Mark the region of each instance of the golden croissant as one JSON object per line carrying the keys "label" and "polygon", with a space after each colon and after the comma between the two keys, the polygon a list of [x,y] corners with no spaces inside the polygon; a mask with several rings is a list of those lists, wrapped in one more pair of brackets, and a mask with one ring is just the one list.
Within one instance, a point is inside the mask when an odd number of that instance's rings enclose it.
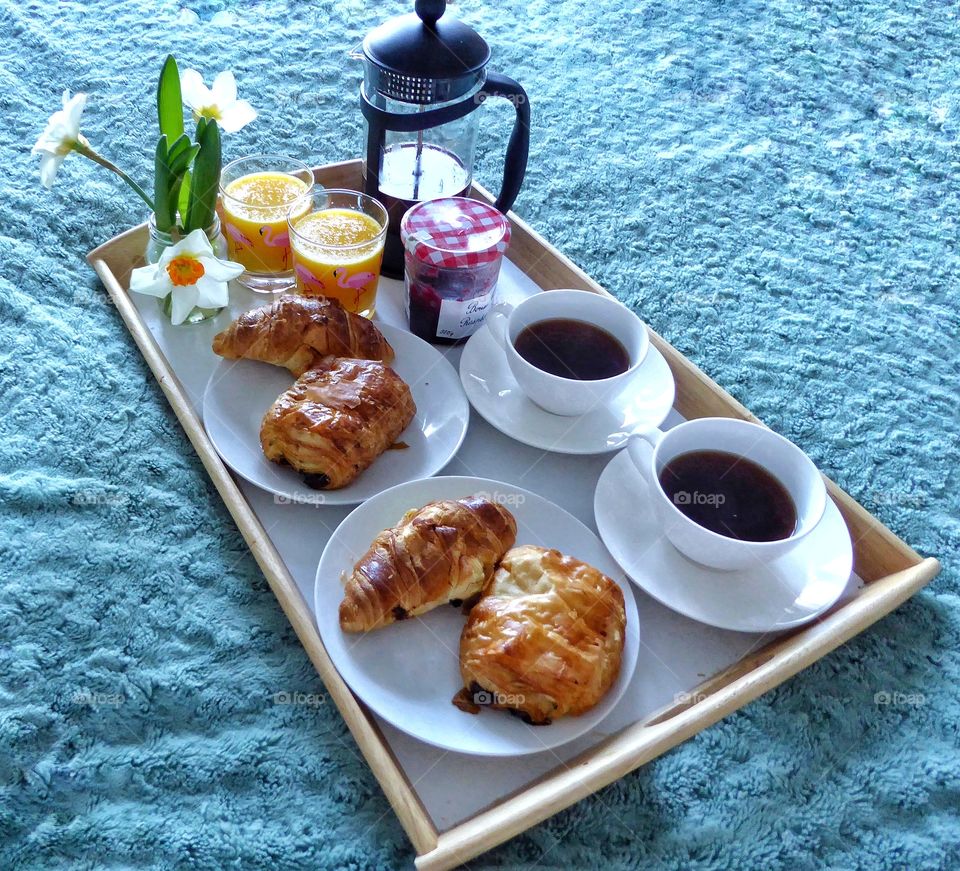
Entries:
{"label": "golden croissant", "polygon": [[408,617],[420,615],[447,601],[456,604],[476,595],[493,572],[498,561],[516,540],[516,521],[508,509],[488,499],[476,495],[455,501],[441,500],[407,512],[397,525],[381,532],[366,553],[356,564],[346,583],[344,596],[339,609],[340,626],[344,631],[361,632],[379,628]]}
{"label": "golden croissant", "polygon": [[286,367],[297,377],[328,355],[393,362],[394,350],[376,326],[366,318],[347,311],[337,300],[326,297],[309,298],[285,294],[270,305],[243,313],[227,328],[215,336],[212,347],[215,353],[227,359],[251,359]]}
{"label": "golden croissant", "polygon": [[452,701],[463,710],[477,714],[481,705],[506,710],[535,725],[546,724],[562,716],[582,714],[597,704],[615,681],[620,669],[626,626],[623,594],[618,585],[594,567],[556,550],[524,545],[507,552],[470,614],[460,639],[460,666],[464,687]]}
{"label": "golden croissant", "polygon": [[261,446],[266,457],[272,461],[288,464],[305,475],[305,483],[318,489],[336,489],[347,485],[394,443],[416,414],[416,407],[408,385],[389,367],[378,361],[325,357],[313,368],[307,371],[273,403],[263,419],[260,432]]}

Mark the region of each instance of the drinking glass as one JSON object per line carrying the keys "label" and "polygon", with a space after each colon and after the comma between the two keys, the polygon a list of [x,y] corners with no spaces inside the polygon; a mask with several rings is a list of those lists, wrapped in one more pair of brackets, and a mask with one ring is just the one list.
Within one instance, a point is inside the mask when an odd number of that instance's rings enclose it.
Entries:
{"label": "drinking glass", "polygon": [[315,190],[290,207],[288,222],[297,292],[306,296],[326,296],[338,299],[346,309],[369,318],[375,314],[376,295],[388,222],[387,210],[379,201],[363,193],[344,189]]}
{"label": "drinking glass", "polygon": [[275,155],[258,155],[235,160],[222,169],[220,186],[220,210],[230,259],[243,265],[247,271],[237,280],[257,293],[276,293],[291,290],[295,285],[287,219],[295,203],[302,203],[306,209],[306,197],[314,188],[313,173],[306,164],[296,159]]}

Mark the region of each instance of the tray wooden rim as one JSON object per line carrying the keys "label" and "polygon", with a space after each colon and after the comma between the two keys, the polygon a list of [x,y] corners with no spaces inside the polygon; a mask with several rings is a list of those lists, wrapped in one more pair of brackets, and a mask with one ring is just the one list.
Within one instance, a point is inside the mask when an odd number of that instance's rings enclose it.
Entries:
{"label": "tray wooden rim", "polygon": [[[438,831],[372,717],[340,678],[321,643],[310,611],[275,547],[210,442],[181,385],[108,261],[113,252],[131,247],[141,250],[147,227],[140,224],[92,250],[86,258],[100,278],[239,529],[415,849],[417,868],[438,871],[459,865],[529,828],[658,756],[786,680],[892,611],[938,574],[939,561],[920,556],[828,478],[827,489],[845,517],[855,543],[855,568],[867,584],[855,597],[812,624],[784,635],[708,680],[689,694],[689,700],[669,707],[621,731],[519,791],[449,829]],[[654,331],[651,340],[665,356],[677,380],[676,408],[687,417],[724,416],[757,421],[756,417]],[[509,257],[543,288],[574,287],[606,294],[605,290],[512,212],[513,235]],[[328,186],[358,187],[361,161],[354,160],[320,167],[314,170],[317,181]],[[471,195],[493,202],[489,193],[475,183]]]}

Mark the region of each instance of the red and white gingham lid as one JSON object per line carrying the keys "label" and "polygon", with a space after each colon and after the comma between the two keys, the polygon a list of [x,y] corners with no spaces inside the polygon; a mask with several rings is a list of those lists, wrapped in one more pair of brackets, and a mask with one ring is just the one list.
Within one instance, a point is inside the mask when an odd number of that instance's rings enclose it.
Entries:
{"label": "red and white gingham lid", "polygon": [[400,234],[405,250],[417,259],[435,266],[449,268],[467,268],[491,262],[502,256],[509,244],[511,233],[510,221],[499,211],[491,205],[464,197],[448,197],[421,202],[410,208],[405,214],[401,222]]}

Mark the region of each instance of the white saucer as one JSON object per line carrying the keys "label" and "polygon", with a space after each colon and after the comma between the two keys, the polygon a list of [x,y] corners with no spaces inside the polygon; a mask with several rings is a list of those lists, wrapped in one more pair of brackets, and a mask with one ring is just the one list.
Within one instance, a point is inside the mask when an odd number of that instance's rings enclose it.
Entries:
{"label": "white saucer", "polygon": [[[427,743],[456,752],[492,756],[510,756],[541,752],[575,739],[597,725],[612,710],[627,688],[637,661],[640,637],[636,602],[629,584],[597,536],[577,519],[545,498],[512,485],[486,479],[466,477],[439,477],[410,482],[380,493],[354,510],[341,522],[322,554],[315,581],[315,616],[324,646],[349,688],[376,713],[403,731]],[[617,582],[623,591],[626,616],[626,638],[618,679],[596,707],[579,716],[561,718],[549,725],[531,726],[505,712],[483,709],[476,715],[465,713],[452,704],[452,698],[462,687],[458,656],[460,635],[466,620],[460,609],[445,604],[425,614],[365,634],[345,633],[339,627],[338,611],[343,595],[341,572],[349,572],[380,531],[397,523],[406,511],[441,498],[455,499],[479,493],[504,504],[516,517],[518,528],[516,543],[555,547],[596,567]]]}
{"label": "white saucer", "polygon": [[656,523],[647,495],[647,484],[630,459],[626,450],[614,457],[602,472],[595,494],[594,510],[598,530],[609,551],[635,584],[664,605],[692,619],[724,629],[747,632],[781,631],[808,622],[830,608],[841,596],[851,580],[853,553],[849,532],[836,505],[829,498],[823,520],[791,552],[778,559],[754,568],[727,572],[709,568],[687,559],[664,537]]}
{"label": "white saucer", "polygon": [[397,354],[391,367],[408,383],[417,407],[415,418],[398,439],[409,447],[385,452],[349,485],[338,490],[315,490],[305,486],[301,475],[289,467],[268,461],[263,455],[258,434],[264,414],[281,393],[292,385],[294,378],[285,368],[250,360],[220,361],[211,375],[203,398],[203,420],[208,434],[220,456],[238,475],[287,502],[323,505],[357,504],[398,483],[435,475],[454,457],[464,439],[469,421],[469,406],[452,364],[433,347],[406,330],[377,323]]}
{"label": "white saucer", "polygon": [[666,417],[674,402],[675,388],[673,376],[662,354],[652,344],[644,361],[624,391],[605,406],[583,416],[571,417],[559,416],[546,411],[527,398],[512,375],[503,352],[485,325],[472,336],[463,348],[460,365],[460,378],[470,402],[479,414],[494,427],[519,442],[548,451],[579,455],[604,453],[624,446],[631,432],[660,425]]}

